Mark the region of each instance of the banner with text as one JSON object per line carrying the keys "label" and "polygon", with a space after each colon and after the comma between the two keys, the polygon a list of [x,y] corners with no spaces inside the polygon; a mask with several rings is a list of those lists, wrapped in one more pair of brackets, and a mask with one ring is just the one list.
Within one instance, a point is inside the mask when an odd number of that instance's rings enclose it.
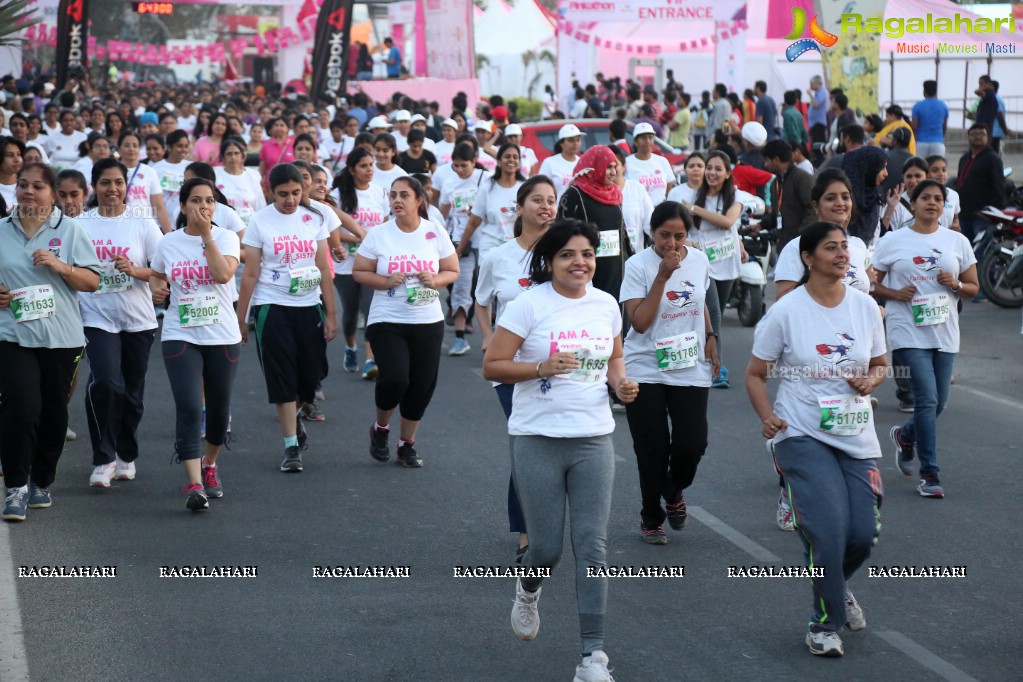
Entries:
{"label": "banner with text", "polygon": [[58,9],[56,56],[57,77],[56,84],[57,89],[63,89],[69,77],[81,77],[87,64],[88,6],[88,0],[61,0]]}
{"label": "banner with text", "polygon": [[323,97],[336,104],[337,100],[344,95],[349,57],[349,46],[354,0],[325,0],[318,15],[313,50],[313,71],[311,95],[314,99]]}
{"label": "banner with text", "polygon": [[470,79],[475,77],[475,70],[473,36],[472,3],[468,0],[423,0],[424,10],[428,76],[447,79]]}
{"label": "banner with text", "polygon": [[849,101],[849,106],[861,117],[867,114],[876,113],[878,100],[880,47],[882,34],[877,32],[853,31],[842,33],[842,14],[858,14],[865,20],[871,17],[877,17],[883,19],[887,2],[883,0],[814,0],[820,26],[839,38],[835,44],[822,50],[824,76],[828,89],[842,88]]}

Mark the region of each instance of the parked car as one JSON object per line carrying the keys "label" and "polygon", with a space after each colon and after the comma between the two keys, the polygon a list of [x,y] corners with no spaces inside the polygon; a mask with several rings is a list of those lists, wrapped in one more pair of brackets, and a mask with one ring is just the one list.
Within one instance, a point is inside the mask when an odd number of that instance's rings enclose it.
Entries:
{"label": "parked car", "polygon": [[[582,144],[580,154],[590,147],[597,145],[610,145],[609,119],[569,119],[522,123],[520,125],[523,131],[522,144],[535,152],[539,163],[553,154],[554,145],[557,140],[558,132],[563,125],[571,123],[577,126],[583,134]],[[688,153],[672,147],[662,139],[655,137],[655,153],[666,157],[671,164],[676,175],[682,171]],[[627,129],[626,140],[632,145],[632,130],[636,124],[627,121]]]}

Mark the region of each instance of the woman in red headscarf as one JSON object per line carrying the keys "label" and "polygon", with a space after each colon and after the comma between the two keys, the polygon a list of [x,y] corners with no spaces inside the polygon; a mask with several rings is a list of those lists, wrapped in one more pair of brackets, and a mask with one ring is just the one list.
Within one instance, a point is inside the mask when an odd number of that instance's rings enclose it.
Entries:
{"label": "woman in red headscarf", "polygon": [[562,196],[559,204],[558,217],[579,219],[595,225],[600,235],[600,245],[597,252],[597,267],[592,282],[593,286],[613,296],[618,301],[626,261],[635,251],[626,231],[622,208],[622,194],[615,181],[619,169],[616,156],[608,146],[594,146],[583,154],[575,167],[573,180]]}

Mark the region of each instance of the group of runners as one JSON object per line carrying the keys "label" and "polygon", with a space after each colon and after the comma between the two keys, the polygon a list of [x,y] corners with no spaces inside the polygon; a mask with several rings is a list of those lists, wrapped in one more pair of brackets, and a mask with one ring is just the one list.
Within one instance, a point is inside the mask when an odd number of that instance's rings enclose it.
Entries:
{"label": "group of runners", "polygon": [[[607,578],[586,577],[586,567],[604,565],[614,466],[615,411],[624,409],[635,452],[641,492],[637,538],[656,546],[687,525],[686,497],[708,445],[710,388],[727,386],[720,322],[746,254],[738,232],[748,196],[735,186],[736,165],[726,150],[690,154],[679,184],[669,163],[653,152],[654,130],[644,123],[633,129],[634,151],[618,145],[582,148],[582,132],[572,123],[560,128],[554,153],[541,163],[521,142],[522,128],[454,114],[441,122],[403,109],[362,123],[354,114],[286,111],[247,124],[227,110],[200,113],[196,131],[162,125],[168,109],[159,107],[120,129],[101,116],[87,135],[74,129],[75,111],[58,111],[59,132],[0,138],[0,184],[6,216],[0,222],[0,446],[6,491],[3,519],[25,521],[28,509],[49,508],[80,360],[90,360],[83,390],[94,469],[88,484],[102,489],[136,477],[149,357],[157,333],[176,408],[174,454],[182,465],[186,508],[198,512],[223,495],[219,457],[230,438],[233,386],[246,343],[253,340],[282,441],[281,472],[302,472],[306,422],[325,419],[320,403],[331,341],[342,335],[341,368],[376,383],[367,447],[380,463],[392,459],[391,428],[399,429],[393,457],[404,468],[424,466],[415,438],[436,388],[447,320],[455,329],[448,355],[469,353],[468,335],[479,332],[484,377],[493,382],[511,437],[508,515],[523,566],[552,568],[560,561],[567,503],[575,558],[582,656],[575,680],[610,680],[604,643]],[[889,349],[895,364],[909,368],[914,415],[890,433],[900,471],[910,477],[917,459],[921,496],[944,496],[938,476],[936,419],[945,407],[959,336],[957,301],[978,292],[974,252],[945,217],[947,189],[906,163],[906,213],[889,233],[879,215],[865,239],[846,230],[854,216],[854,181],[839,169],[818,173],[811,196],[817,219],[781,252],[775,276],[780,297],[758,326],[745,383],[781,480],[778,526],[798,531],[811,565],[836,567],[813,579],[813,613],[805,640],[814,655],[842,655],[841,628],[862,629],[867,622],[847,584],[878,538],[882,488],[871,395],[887,375]],[[518,579],[510,624],[521,640],[537,637],[542,578]],[[780,378],[776,400],[768,398],[767,379]],[[83,154],[76,163],[66,151],[77,140]],[[30,148],[48,156],[26,161]],[[268,133],[255,152],[252,138]]]}

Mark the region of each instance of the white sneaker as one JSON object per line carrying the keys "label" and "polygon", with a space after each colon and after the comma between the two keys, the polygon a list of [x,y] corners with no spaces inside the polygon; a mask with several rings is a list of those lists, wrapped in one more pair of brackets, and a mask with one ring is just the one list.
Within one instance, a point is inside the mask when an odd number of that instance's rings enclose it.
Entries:
{"label": "white sneaker", "polygon": [[805,638],[805,642],[812,654],[827,657],[842,657],[844,653],[843,642],[837,633],[828,631],[812,632],[808,631]]}
{"label": "white sneaker", "polygon": [[864,629],[867,624],[862,609],[851,592],[848,589],[845,594],[845,616],[846,620],[845,625],[851,631],[859,631]]}
{"label": "white sneaker", "polygon": [[608,667],[609,660],[606,654],[602,651],[598,650],[593,652],[590,656],[583,658],[583,662],[577,665],[575,676],[573,682],[614,682]]}
{"label": "white sneaker", "polygon": [[792,510],[787,497],[785,490],[781,490],[776,511],[776,523],[780,530],[787,531],[793,531],[794,527]]}
{"label": "white sneaker", "polygon": [[98,487],[109,488],[115,472],[116,464],[112,462],[108,464],[96,466],[90,477],[89,483],[91,487]]}
{"label": "white sneaker", "polygon": [[66,441],[69,442],[77,440],[77,434],[69,427],[66,431]]}
{"label": "white sneaker", "polygon": [[116,457],[115,462],[115,469],[114,478],[117,480],[134,480],[136,473],[136,468],[134,462],[125,462]]}
{"label": "white sneaker", "polygon": [[511,613],[511,620],[512,628],[518,638],[527,641],[535,639],[539,629],[540,623],[537,606],[542,587],[533,593],[525,591],[521,584],[521,580],[516,580],[516,596]]}

